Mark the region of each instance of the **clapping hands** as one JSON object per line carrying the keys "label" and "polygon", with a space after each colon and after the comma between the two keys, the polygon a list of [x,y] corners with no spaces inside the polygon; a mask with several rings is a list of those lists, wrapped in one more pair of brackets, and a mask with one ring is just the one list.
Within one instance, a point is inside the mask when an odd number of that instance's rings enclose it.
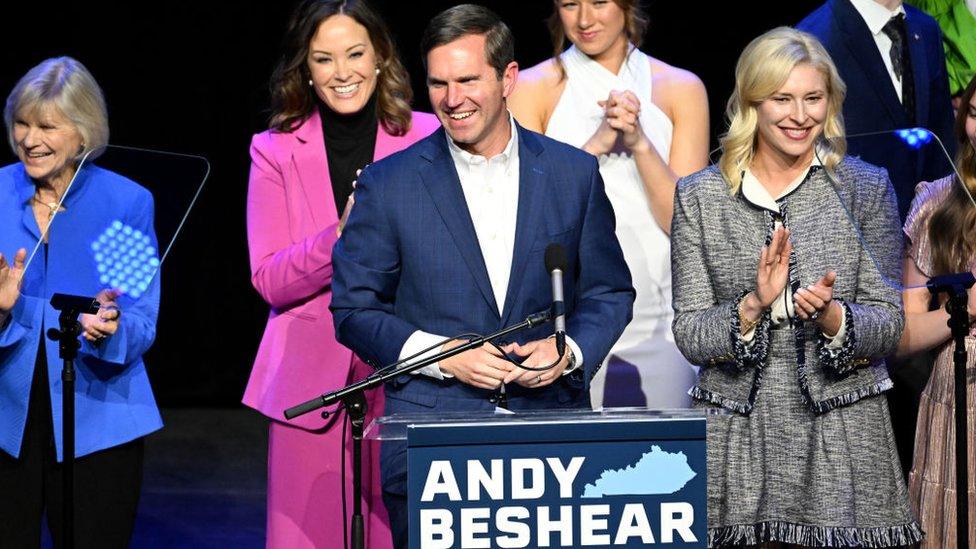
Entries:
{"label": "clapping hands", "polygon": [[793,247],[789,237],[791,232],[782,226],[774,230],[770,244],[761,249],[759,262],[757,267],[755,296],[758,300],[761,309],[769,308],[784,291],[788,279],[789,263],[790,257]]}
{"label": "clapping hands", "polygon": [[604,109],[604,117],[598,129],[586,144],[584,149],[598,156],[612,152],[617,146],[618,140],[623,147],[633,152],[652,146],[644,133],[639,121],[641,106],[640,101],[632,91],[610,91],[608,98],[597,103]]}
{"label": "clapping hands", "polygon": [[20,293],[20,289],[25,269],[25,263],[27,254],[26,249],[22,248],[15,253],[13,260],[13,264],[9,264],[1,252],[0,255],[0,315],[4,315],[10,311],[18,300]]}

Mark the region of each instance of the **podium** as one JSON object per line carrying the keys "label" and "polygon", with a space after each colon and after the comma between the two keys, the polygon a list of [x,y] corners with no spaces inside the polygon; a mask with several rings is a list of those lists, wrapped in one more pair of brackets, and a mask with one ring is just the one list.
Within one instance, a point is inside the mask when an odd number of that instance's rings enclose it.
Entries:
{"label": "podium", "polygon": [[633,547],[705,547],[707,541],[705,427],[710,410],[605,409],[600,411],[551,410],[501,414],[486,412],[394,415],[377,419],[370,425],[366,439],[407,442],[410,548]]}

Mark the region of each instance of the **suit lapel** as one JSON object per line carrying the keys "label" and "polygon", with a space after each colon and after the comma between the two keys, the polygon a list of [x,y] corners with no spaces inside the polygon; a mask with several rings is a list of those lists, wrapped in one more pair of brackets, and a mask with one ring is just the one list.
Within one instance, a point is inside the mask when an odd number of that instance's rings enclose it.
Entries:
{"label": "suit lapel", "polygon": [[297,180],[301,186],[305,201],[310,210],[315,226],[325,226],[337,220],[338,216],[332,190],[327,155],[326,156],[320,116],[316,108],[303,125],[293,132],[295,140],[292,152],[292,160]]}
{"label": "suit lapel", "polygon": [[492,312],[497,316],[497,306],[482,253],[454,164],[447,147],[446,135],[443,129],[440,129],[424,140],[420,155],[431,164],[420,171],[420,176],[432,199],[435,207],[453,238],[462,257]]}
{"label": "suit lapel", "polygon": [[867,81],[877,83],[871,87],[877,95],[880,102],[887,111],[896,128],[907,125],[907,117],[899,100],[877,46],[869,29],[861,16],[848,0],[837,0],[832,2],[835,21],[843,33],[848,52],[865,74]]}
{"label": "suit lapel", "polygon": [[928,126],[929,83],[927,78],[930,70],[925,50],[925,45],[922,41],[917,18],[906,9],[906,17],[907,39],[913,74],[915,99],[915,116],[916,126],[924,128]]}
{"label": "suit lapel", "polygon": [[[539,233],[540,224],[544,225],[541,205],[546,187],[546,167],[541,156],[543,149],[537,138],[531,133],[517,125],[519,141],[518,145],[519,157],[519,194],[513,259],[503,312],[503,324],[508,324],[522,285],[522,280],[530,254]],[[541,265],[532,268],[542,268]]]}

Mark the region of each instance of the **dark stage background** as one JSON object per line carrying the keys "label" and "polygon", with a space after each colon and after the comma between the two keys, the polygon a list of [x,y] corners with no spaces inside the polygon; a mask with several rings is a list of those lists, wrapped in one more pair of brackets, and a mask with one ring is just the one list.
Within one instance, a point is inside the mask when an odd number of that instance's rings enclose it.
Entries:
{"label": "dark stage background", "polygon": [[[245,231],[245,201],[249,165],[248,148],[251,135],[266,128],[268,99],[267,84],[292,2],[222,3],[207,1],[163,3],[13,3],[4,7],[4,29],[0,36],[0,91],[5,99],[16,80],[35,64],[50,56],[71,55],[87,65],[104,90],[108,102],[113,143],[203,155],[210,160],[213,169],[206,188],[164,270],[163,300],[156,343],[146,360],[158,400],[165,406],[228,406],[240,401],[268,309],[250,286]],[[657,58],[699,74],[709,91],[713,138],[725,129],[722,114],[732,83],[735,59],[748,41],[773,26],[794,24],[821,2],[810,1],[779,2],[773,10],[761,10],[758,2],[700,2],[660,0],[646,4],[652,22],[643,49]],[[425,24],[438,11],[461,2],[373,0],[395,33],[400,52],[413,78],[416,109],[429,111],[417,45]],[[549,0],[518,1],[481,2],[497,11],[511,26],[516,37],[517,58],[524,68],[552,55],[544,22],[552,7]],[[5,164],[15,159],[3,145],[0,160]]]}

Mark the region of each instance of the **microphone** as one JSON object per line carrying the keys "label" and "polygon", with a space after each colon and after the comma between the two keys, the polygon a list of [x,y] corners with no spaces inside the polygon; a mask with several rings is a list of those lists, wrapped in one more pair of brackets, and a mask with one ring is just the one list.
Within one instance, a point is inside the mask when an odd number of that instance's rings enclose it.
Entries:
{"label": "microphone", "polygon": [[563,274],[568,266],[565,251],[560,244],[552,243],[545,249],[545,266],[551,277],[553,296],[552,312],[554,319],[555,332],[557,351],[560,356],[564,355],[566,334],[565,319],[565,311],[563,285]]}

